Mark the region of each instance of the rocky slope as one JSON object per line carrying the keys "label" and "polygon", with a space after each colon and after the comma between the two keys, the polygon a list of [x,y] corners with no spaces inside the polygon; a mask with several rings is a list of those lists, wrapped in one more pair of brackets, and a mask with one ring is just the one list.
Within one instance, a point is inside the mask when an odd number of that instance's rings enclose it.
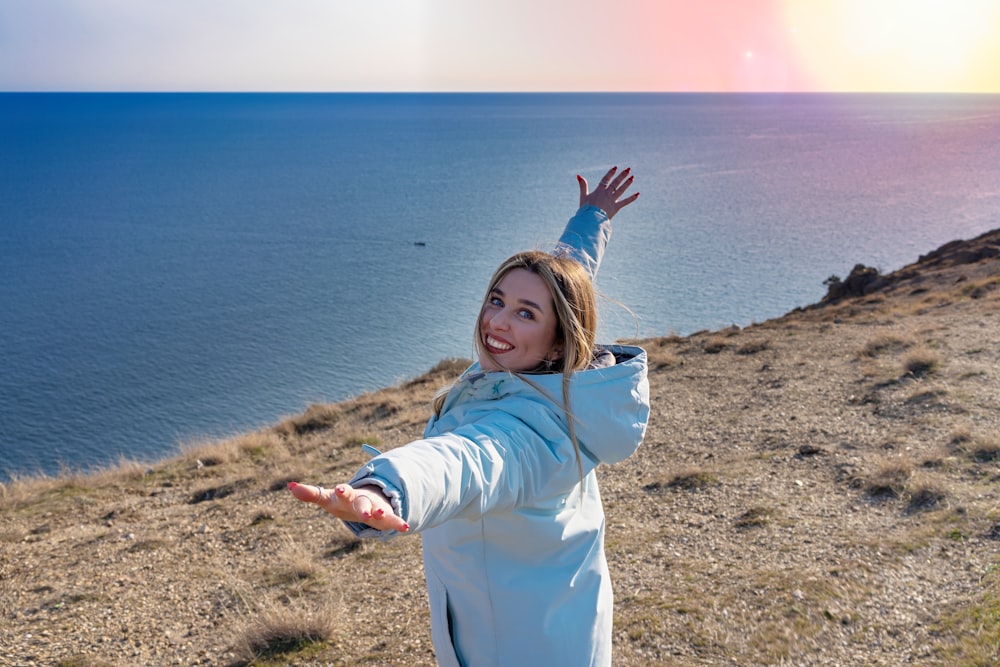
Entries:
{"label": "rocky slope", "polygon": [[[993,665],[1000,655],[1000,231],[946,246],[887,276],[859,266],[820,303],[753,326],[642,341],[650,354],[653,409],[649,435],[637,456],[599,472],[609,523],[607,549],[616,587],[616,665]],[[462,364],[445,362],[421,379],[335,405],[314,406],[274,427],[221,442],[193,444],[177,459],[148,465],[127,462],[100,474],[19,480],[0,487],[0,665],[434,665],[417,536],[386,543],[359,542],[313,507],[295,503],[283,489],[289,479],[335,484],[362,462],[361,441],[393,447],[419,435],[432,393],[457,372]]]}

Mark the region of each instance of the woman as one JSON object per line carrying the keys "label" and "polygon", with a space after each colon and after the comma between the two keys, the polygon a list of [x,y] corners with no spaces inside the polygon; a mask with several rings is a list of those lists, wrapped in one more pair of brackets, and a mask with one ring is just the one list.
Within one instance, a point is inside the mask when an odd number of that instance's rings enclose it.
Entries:
{"label": "woman", "polygon": [[625,195],[633,176],[612,168],[593,192],[579,176],[581,210],[571,219],[554,253],[522,252],[503,262],[491,279],[476,328],[475,341],[479,359],[438,399],[422,439],[373,457],[348,483],[331,490],[293,483],[289,486],[296,499],[317,504],[346,523],[357,535],[389,537],[408,532],[421,532],[436,656],[441,666],[456,666],[611,665],[612,591],[604,550],[604,517],[595,471],[598,464],[621,461],[639,447],[649,414],[645,351],[632,346],[594,346],[597,317],[592,281],[610,234],[610,219],[639,195]]}

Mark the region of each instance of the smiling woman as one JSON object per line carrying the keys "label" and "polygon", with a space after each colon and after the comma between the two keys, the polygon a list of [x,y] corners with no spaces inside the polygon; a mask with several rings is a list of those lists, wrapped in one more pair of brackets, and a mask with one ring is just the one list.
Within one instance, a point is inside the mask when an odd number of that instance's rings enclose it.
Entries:
{"label": "smiling woman", "polygon": [[1000,19],[1000,4],[990,0],[820,0],[806,3],[800,0],[784,0],[785,15],[794,32],[795,45],[804,66],[817,80],[817,89],[842,91],[923,92],[993,92],[997,85],[997,64],[1000,60],[1000,43],[994,39],[994,31]]}

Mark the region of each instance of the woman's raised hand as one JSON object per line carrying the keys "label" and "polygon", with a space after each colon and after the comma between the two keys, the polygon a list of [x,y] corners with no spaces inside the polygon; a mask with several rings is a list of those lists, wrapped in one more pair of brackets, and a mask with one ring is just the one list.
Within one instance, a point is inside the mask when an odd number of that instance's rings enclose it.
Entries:
{"label": "woman's raised hand", "polygon": [[294,497],[301,501],[315,504],[336,517],[346,521],[364,523],[379,530],[396,530],[404,533],[409,530],[408,524],[400,517],[395,514],[388,499],[377,486],[362,486],[355,488],[348,484],[341,484],[332,489],[292,482],[287,486]]}
{"label": "woman's raised hand", "polygon": [[587,180],[581,176],[577,176],[580,189],[580,206],[591,205],[601,209],[607,214],[609,221],[620,210],[635,201],[640,196],[638,192],[626,196],[627,189],[633,184],[634,178],[629,167],[618,173],[617,167],[612,167],[602,178],[593,192],[589,192]]}

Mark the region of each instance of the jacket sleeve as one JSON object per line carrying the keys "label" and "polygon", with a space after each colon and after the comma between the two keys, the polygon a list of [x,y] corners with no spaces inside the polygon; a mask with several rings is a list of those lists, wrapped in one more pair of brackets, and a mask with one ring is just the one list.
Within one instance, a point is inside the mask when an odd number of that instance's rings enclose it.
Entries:
{"label": "jacket sleeve", "polygon": [[611,223],[604,211],[594,206],[588,205],[580,208],[569,221],[553,252],[557,256],[566,256],[576,260],[586,269],[592,281],[595,278],[611,235]]}
{"label": "jacket sleeve", "polygon": [[[580,481],[573,450],[558,445],[566,438],[557,436],[559,425],[552,423],[552,438],[526,427],[514,417],[504,414],[488,421],[461,426],[453,432],[416,441],[384,453],[370,460],[350,482],[353,486],[368,484],[380,486],[392,502],[394,509],[410,526],[410,533],[416,533],[455,518],[473,519],[492,511],[512,508],[562,493]],[[344,522],[357,535],[363,537],[392,537],[395,531],[380,531],[364,524]],[[585,456],[583,462],[585,474],[597,464]]]}

